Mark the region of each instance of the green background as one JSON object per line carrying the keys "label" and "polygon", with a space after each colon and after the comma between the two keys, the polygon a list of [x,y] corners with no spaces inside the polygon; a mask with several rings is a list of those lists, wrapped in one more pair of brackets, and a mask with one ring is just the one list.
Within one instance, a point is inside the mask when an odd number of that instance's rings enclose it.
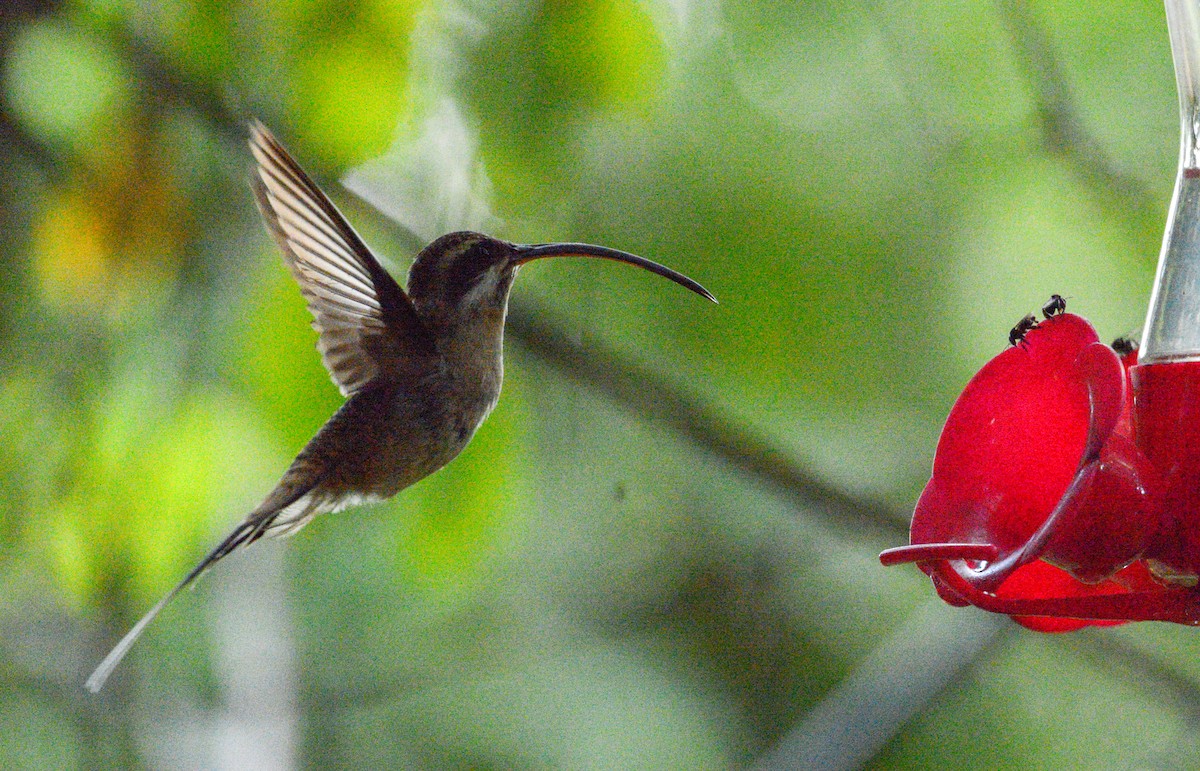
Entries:
{"label": "green background", "polygon": [[[875,554],[901,542],[946,413],[968,377],[1006,344],[1009,327],[1057,291],[1108,339],[1141,327],[1177,163],[1177,108],[1163,10],[1153,2],[592,2],[513,2],[12,0],[0,6],[0,760],[4,768],[254,767],[374,768],[1083,767],[1193,768],[1200,762],[1200,632],[1156,623],[1051,637],[1020,630],[1005,619],[943,606],[916,568],[882,569]],[[521,242],[587,241],[635,252],[688,273],[720,297],[717,307],[648,274],[608,262],[555,260],[528,265],[516,283],[501,404],[456,463],[387,503],[321,518],[290,541],[263,543],[226,560],[162,614],[98,698],[85,694],[81,681],[119,635],[270,489],[290,459],[341,402],[319,362],[303,302],[260,223],[249,190],[246,121],[260,117],[326,187],[398,277],[425,239],[465,225]],[[384,216],[335,184],[342,179],[393,216]]]}

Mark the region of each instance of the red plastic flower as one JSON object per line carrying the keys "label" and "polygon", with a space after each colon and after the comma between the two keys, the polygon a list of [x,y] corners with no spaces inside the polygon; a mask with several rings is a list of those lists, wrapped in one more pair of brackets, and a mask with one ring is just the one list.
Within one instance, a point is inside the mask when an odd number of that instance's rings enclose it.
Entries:
{"label": "red plastic flower", "polygon": [[1136,351],[1121,356],[1099,341],[1092,326],[1080,316],[1061,313],[1013,337],[1018,344],[997,355],[970,381],[949,415],[937,449],[932,476],[913,513],[911,545],[883,552],[884,565],[915,562],[930,576],[943,600],[1010,615],[1025,626],[1043,631],[1067,631],[1088,625],[1152,619],[1200,625],[1200,590],[1195,589],[1200,568],[1200,438],[1183,429],[1192,411],[1200,418],[1200,363],[1166,363],[1136,366]]}

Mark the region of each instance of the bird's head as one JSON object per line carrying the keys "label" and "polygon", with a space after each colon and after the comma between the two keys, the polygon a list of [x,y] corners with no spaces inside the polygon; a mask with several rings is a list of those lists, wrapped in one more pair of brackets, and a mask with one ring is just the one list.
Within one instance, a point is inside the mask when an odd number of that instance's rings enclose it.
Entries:
{"label": "bird's head", "polygon": [[464,317],[493,313],[503,314],[514,277],[521,264],[540,258],[573,256],[601,258],[636,265],[673,281],[714,302],[715,298],[696,282],[671,269],[635,255],[605,247],[576,243],[559,243],[526,245],[509,243],[479,233],[463,231],[447,234],[433,241],[420,252],[409,273],[407,291],[415,306],[429,313]]}

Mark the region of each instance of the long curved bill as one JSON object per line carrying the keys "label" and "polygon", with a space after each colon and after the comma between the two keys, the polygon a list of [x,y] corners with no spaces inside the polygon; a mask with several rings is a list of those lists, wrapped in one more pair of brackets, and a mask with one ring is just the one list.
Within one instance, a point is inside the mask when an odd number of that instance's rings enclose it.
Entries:
{"label": "long curved bill", "polygon": [[711,293],[697,282],[671,269],[650,260],[622,251],[594,245],[579,243],[549,243],[551,244],[515,245],[516,255],[512,261],[513,265],[519,265],[539,258],[576,256],[606,259],[638,266],[678,284],[715,303],[716,299]]}

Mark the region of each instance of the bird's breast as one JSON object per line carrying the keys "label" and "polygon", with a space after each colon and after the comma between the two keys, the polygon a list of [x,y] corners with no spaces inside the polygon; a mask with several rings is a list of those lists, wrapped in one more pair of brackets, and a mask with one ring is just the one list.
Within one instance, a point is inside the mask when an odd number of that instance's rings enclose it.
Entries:
{"label": "bird's breast", "polygon": [[315,470],[326,469],[324,486],[339,497],[352,494],[373,498],[387,498],[428,476],[452,461],[464,449],[499,399],[503,367],[498,358],[481,366],[453,366],[452,360],[420,377],[402,382],[382,383],[352,395],[298,459]]}
{"label": "bird's breast", "polygon": [[389,429],[378,454],[381,462],[376,474],[386,485],[379,492],[384,495],[390,495],[433,473],[453,460],[468,444],[476,431],[497,403],[500,389],[499,376],[476,372],[469,380],[448,373],[434,379],[415,393],[399,389],[393,397],[390,412]]}

